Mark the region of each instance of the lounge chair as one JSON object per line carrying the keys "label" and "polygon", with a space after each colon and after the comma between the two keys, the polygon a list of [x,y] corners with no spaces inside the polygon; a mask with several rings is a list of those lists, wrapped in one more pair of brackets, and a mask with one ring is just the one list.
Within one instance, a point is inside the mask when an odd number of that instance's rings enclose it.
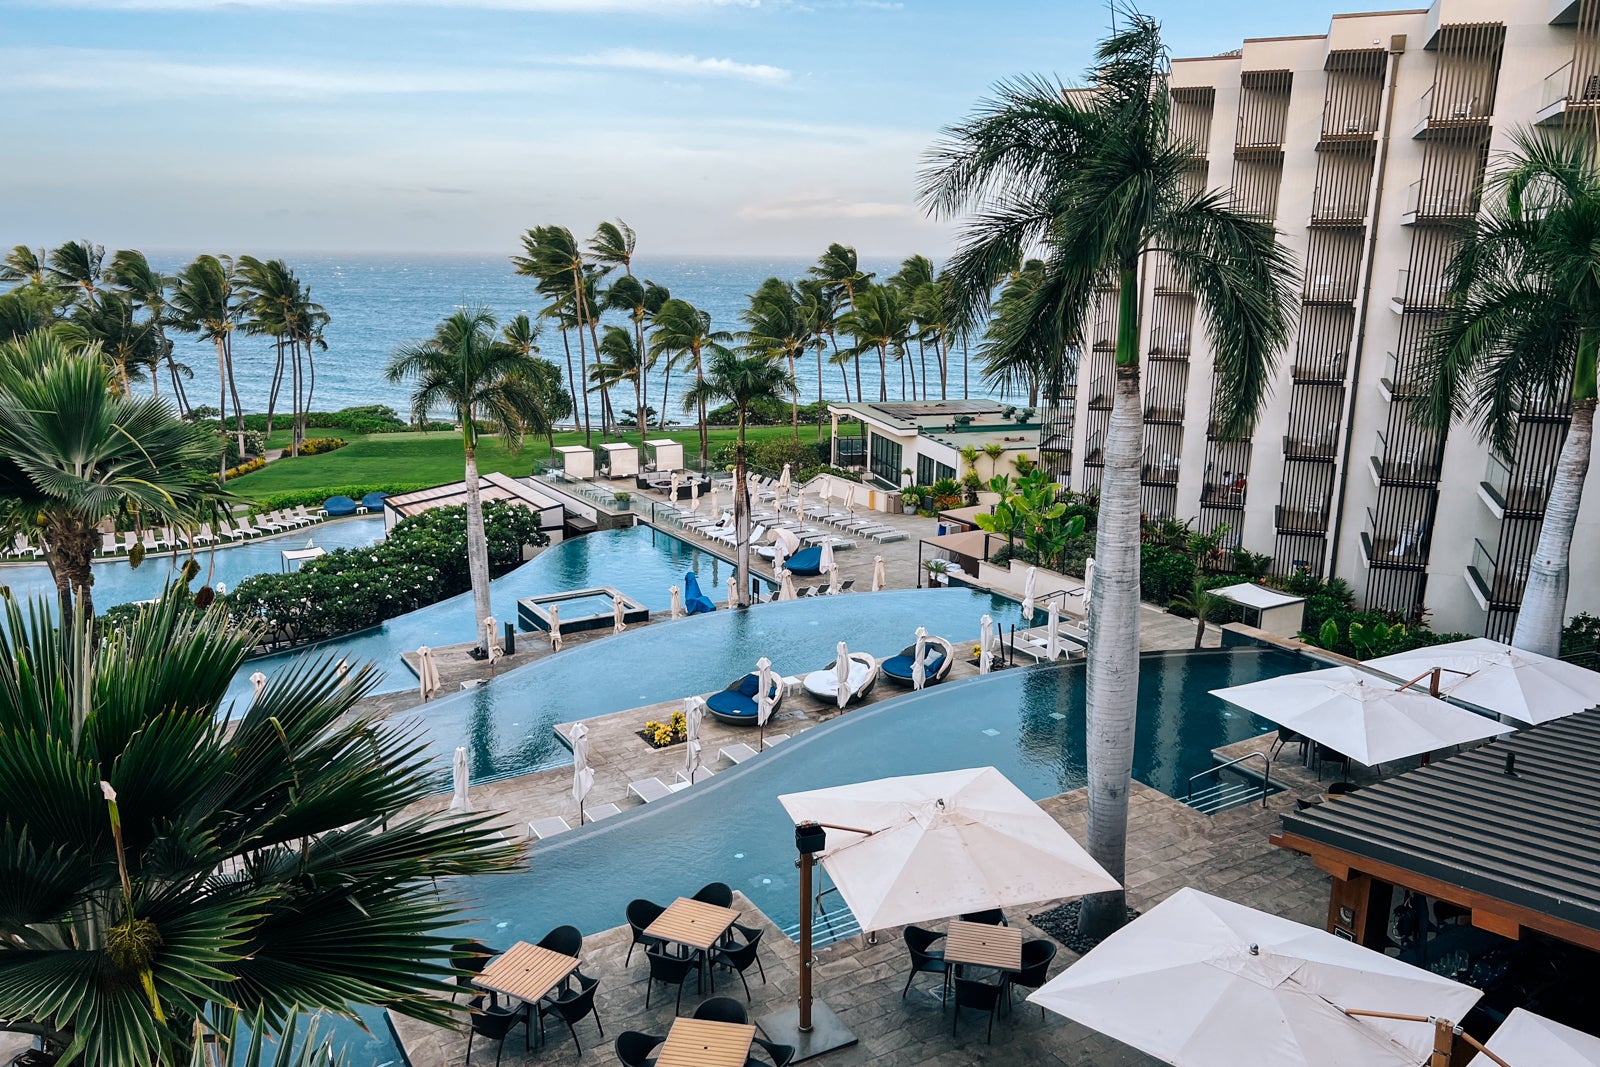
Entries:
{"label": "lounge chair", "polygon": [[201,523],[198,530],[193,536],[193,541],[198,544],[207,545],[214,543],[217,538],[210,523]]}
{"label": "lounge chair", "polygon": [[307,524],[314,524],[320,522],[325,517],[320,514],[314,515],[310,513],[308,507],[302,504],[296,508],[295,515],[300,518],[304,519]]}
{"label": "lounge chair", "polygon": [[892,528],[884,532],[875,532],[870,535],[875,540],[881,543],[887,543],[906,539],[907,535],[903,532]]}
{"label": "lounge chair", "polygon": [[658,778],[652,777],[629,783],[628,792],[646,804],[666,798],[676,791]]}
{"label": "lounge chair", "polygon": [[851,591],[855,583],[854,579],[847,579],[838,586],[834,593],[845,593]]}
{"label": "lounge chair", "polygon": [[117,553],[119,549],[116,533],[103,533],[102,538],[102,545],[99,551],[100,555],[111,555]]}
{"label": "lounge chair", "polygon": [[621,809],[614,803],[604,803],[602,804],[586,806],[583,810],[587,821],[598,821],[619,814]]}
{"label": "lounge chair", "polygon": [[157,542],[155,531],[146,528],[143,532],[141,542],[142,546],[147,553],[160,551],[160,547]]}
{"label": "lounge chair", "polygon": [[736,765],[740,764],[758,754],[756,749],[742,742],[719,749],[719,756]]}
{"label": "lounge chair", "polygon": [[297,516],[285,509],[282,509],[273,513],[274,518],[281,524],[290,527],[297,528],[309,523],[309,518],[304,518]]}
{"label": "lounge chair", "polygon": [[273,520],[272,515],[257,515],[254,520],[257,529],[266,533],[274,534],[283,532],[287,527]]}
{"label": "lounge chair", "polygon": [[712,768],[702,765],[695,769],[693,783],[682,769],[676,773],[676,780],[684,786],[700,782],[711,777],[716,773]]}
{"label": "lounge chair", "polygon": [[236,523],[235,531],[243,538],[248,539],[259,535],[265,532],[252,527],[247,516],[241,516]]}
{"label": "lounge chair", "polygon": [[[846,706],[857,703],[872,691],[879,676],[879,665],[871,655],[860,652],[850,652],[849,657],[852,662],[849,675],[850,691]],[[822,669],[804,675],[803,684],[807,692],[820,701],[830,706],[837,707],[838,680],[834,661]]]}
{"label": "lounge chair", "polygon": [[[759,690],[758,676],[753,672],[738,678],[722,691],[711,695],[706,702],[707,711],[715,718],[723,722],[736,725],[756,725],[758,712],[756,697]],[[771,692],[773,715],[779,710],[784,694],[784,685],[775,679]]]}
{"label": "lounge chair", "polygon": [[570,825],[559,815],[530,821],[527,826],[530,838],[542,840],[555,834],[567,831],[571,829]]}
{"label": "lounge chair", "polygon": [[[953,648],[950,643],[941,638],[930,635],[925,638],[924,661],[925,685],[932,685],[944,680],[948,675],[954,660]],[[879,668],[884,678],[897,685],[908,688],[913,684],[912,673],[914,665],[915,647],[913,643],[897,655],[886,659],[880,663]]]}

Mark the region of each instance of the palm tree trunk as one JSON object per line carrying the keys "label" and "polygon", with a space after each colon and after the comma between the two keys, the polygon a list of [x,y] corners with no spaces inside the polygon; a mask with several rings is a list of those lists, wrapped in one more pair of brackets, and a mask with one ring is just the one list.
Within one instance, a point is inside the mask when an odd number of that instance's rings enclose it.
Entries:
{"label": "palm tree trunk", "polygon": [[967,335],[963,332],[962,342],[963,350],[963,399],[969,399],[969,380],[970,350]]}
{"label": "palm tree trunk", "polygon": [[642,363],[635,368],[634,378],[636,401],[636,421],[640,434],[640,454],[644,454],[648,425],[645,400],[645,371]]}
{"label": "palm tree trunk", "polygon": [[[219,364],[219,426],[225,442],[227,434],[227,403],[228,395],[227,362],[223,347],[223,341],[220,336],[215,340]],[[221,472],[224,476],[228,466],[225,448],[220,458]],[[242,454],[242,440],[239,447]]]}
{"label": "palm tree trunk", "polygon": [[[793,443],[798,447],[798,387],[791,396]],[[792,347],[788,353],[789,368],[791,381],[796,378],[796,359]]]}
{"label": "palm tree trunk", "polygon": [[300,345],[298,339],[292,343],[290,363],[291,377],[291,402],[292,404],[290,457],[298,457],[303,434],[301,398],[302,383]]}
{"label": "palm tree trunk", "polygon": [[667,423],[668,397],[670,386],[670,376],[674,361],[669,359],[664,370],[663,391],[663,402],[658,417],[658,429],[665,431]]}
{"label": "palm tree trunk", "polygon": [[275,340],[276,358],[274,370],[269,391],[269,397],[266,415],[266,432],[269,436],[273,430],[274,416],[283,378],[285,357],[284,350],[284,338],[280,335]]}
{"label": "palm tree trunk", "polygon": [[478,645],[482,646],[484,635],[484,620],[492,614],[487,547],[473,431],[469,415],[463,411],[464,435],[464,467],[466,494],[467,541],[469,572],[473,596]]}
{"label": "palm tree trunk", "polygon": [[[1596,403],[1593,395],[1573,401],[1571,421],[1558,461],[1537,545],[1531,560],[1512,642],[1515,647],[1550,656],[1559,656],[1562,629],[1566,621],[1566,604],[1569,584],[1571,546],[1593,445],[1593,425]],[[1594,342],[1586,339],[1581,343],[1591,348],[1588,357],[1589,392],[1594,393]],[[1583,373],[1584,356],[1579,355],[1577,374]],[[1574,393],[1580,388],[1575,381]]]}
{"label": "palm tree trunk", "polygon": [[572,399],[573,409],[572,415],[576,426],[578,406],[578,392],[577,381],[573,364],[571,358],[570,344],[567,329],[563,325],[561,332],[568,370],[569,390]]}
{"label": "palm tree trunk", "polygon": [[[880,402],[887,402],[887,345],[881,342],[878,346],[880,365]],[[904,378],[902,384],[904,389]]]}
{"label": "palm tree trunk", "polygon": [[582,404],[584,417],[585,446],[592,446],[591,435],[592,431],[589,406],[587,384],[588,379],[584,333],[584,305],[586,301],[586,294],[579,268],[575,263],[571,271],[574,281],[574,311],[576,319],[576,331],[579,337],[581,382],[585,384],[582,393]]}
{"label": "palm tree trunk", "polygon": [[704,470],[708,461],[708,435],[707,412],[703,386],[704,382],[703,365],[700,352],[695,350],[694,355],[697,379],[699,442],[700,453],[699,458],[700,469]]}
{"label": "palm tree trunk", "polygon": [[228,389],[232,399],[234,409],[236,438],[239,452],[242,460],[245,446],[244,439],[245,429],[241,404],[233,371],[231,355],[231,334],[225,333],[222,341],[226,352],[225,364]]}
{"label": "palm tree trunk", "polygon": [[750,512],[747,478],[745,434],[746,410],[741,406],[737,410],[738,430],[735,454],[735,469],[734,500],[736,548],[736,602],[739,607],[749,606]]}
{"label": "palm tree trunk", "polygon": [[[1090,596],[1086,736],[1088,811],[1088,851],[1115,880],[1124,882],[1129,798],[1137,713],[1140,640],[1140,470],[1143,418],[1139,394],[1137,284],[1134,269],[1123,270],[1115,390],[1112,413],[1103,448],[1105,462],[1096,541],[1096,573]],[[1092,938],[1102,938],[1125,923],[1126,893],[1120,890],[1084,898],[1079,931]]]}
{"label": "palm tree trunk", "polygon": [[817,385],[817,438],[819,445],[824,438],[824,406],[823,379],[822,346],[819,342],[816,346],[816,356],[818,380]]}

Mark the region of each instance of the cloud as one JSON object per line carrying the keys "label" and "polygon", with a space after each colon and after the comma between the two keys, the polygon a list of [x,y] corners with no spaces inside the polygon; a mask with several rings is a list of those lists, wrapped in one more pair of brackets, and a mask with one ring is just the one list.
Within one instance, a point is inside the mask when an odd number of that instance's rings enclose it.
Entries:
{"label": "cloud", "polygon": [[730,59],[666,53],[630,48],[617,48],[565,60],[569,65],[643,71],[691,77],[724,77],[768,84],[780,84],[790,80],[792,71],[771,65],[745,63]]}
{"label": "cloud", "polygon": [[100,10],[147,11],[209,11],[332,8],[414,7],[598,14],[623,13],[671,16],[729,8],[757,8],[762,0],[32,0],[38,6],[86,8]]}
{"label": "cloud", "polygon": [[865,200],[852,200],[841,197],[800,196],[742,206],[737,212],[738,219],[748,222],[774,222],[848,220],[881,220],[924,221],[924,215],[912,204]]}

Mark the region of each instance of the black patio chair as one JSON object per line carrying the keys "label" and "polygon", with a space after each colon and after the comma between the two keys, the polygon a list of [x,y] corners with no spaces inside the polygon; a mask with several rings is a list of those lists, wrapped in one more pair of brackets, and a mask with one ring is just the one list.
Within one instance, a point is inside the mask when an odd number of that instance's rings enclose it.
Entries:
{"label": "black patio chair", "polygon": [[1294,744],[1299,747],[1302,763],[1306,763],[1308,739],[1304,735],[1286,727],[1279,727],[1276,739],[1269,750],[1269,757],[1275,760],[1287,745]]}
{"label": "black patio chair", "polygon": [[1005,990],[1004,984],[963,977],[964,966],[957,965],[953,982],[954,994],[953,1001],[952,1036],[956,1034],[961,1008],[986,1011],[988,1015],[987,1040],[992,1043],[992,1032],[994,1019]]}
{"label": "black patio chair", "polygon": [[595,1004],[595,995],[599,980],[574,971],[573,977],[579,987],[575,990],[569,990],[556,999],[543,1001],[537,1006],[542,1040],[545,1031],[544,1021],[547,1016],[557,1016],[567,1024],[580,1058],[583,1053],[574,1024],[593,1014],[599,1035],[603,1039],[603,1028]]}
{"label": "black patio chair", "polygon": [[530,1044],[528,1034],[530,1023],[526,1006],[520,1006],[515,1009],[485,1006],[482,997],[474,997],[468,1004],[470,1027],[465,1063],[470,1063],[473,1039],[478,1036],[497,1042],[496,1067],[500,1064],[505,1041],[512,1027],[521,1021],[525,1030],[525,1048]]}
{"label": "black patio chair", "polygon": [[576,957],[581,955],[584,937],[576,926],[565,925],[554,928],[538,942],[538,946],[564,955]]}
{"label": "black patio chair", "polygon": [[[1059,950],[1054,942],[1046,939],[1028,939],[1021,946],[1021,968],[1006,975],[1006,995],[1009,1004],[1011,986],[1019,985],[1029,989],[1038,989],[1046,982],[1048,968]],[[1045,1018],[1045,1010],[1041,1004],[1041,1020]]]}
{"label": "black patio chair", "polygon": [[655,945],[647,945],[645,950],[650,969],[650,976],[647,986],[646,1008],[648,1009],[651,993],[657,981],[677,986],[675,1014],[680,1013],[683,987],[689,974],[693,973],[697,979],[697,990],[700,990],[700,969],[701,955],[697,952],[683,956],[672,955]]}
{"label": "black patio chair", "polygon": [[656,939],[646,936],[644,931],[665,911],[664,907],[648,900],[640,898],[629,902],[625,910],[625,915],[632,932],[632,939],[625,960],[625,966],[631,963],[631,952],[636,945],[648,945],[657,943]]}
{"label": "black patio chair", "polygon": [[714,882],[708,884],[695,893],[692,899],[696,901],[726,908],[732,908],[734,897],[733,890],[726,883]]}
{"label": "black patio chair", "polygon": [[949,983],[949,968],[942,950],[933,950],[931,946],[945,935],[915,926],[908,926],[904,929],[903,936],[910,955],[911,969],[902,993],[902,1000],[907,995],[913,979],[919,973],[935,973],[941,976],[943,989],[947,990]]}
{"label": "black patio chair", "polygon": [[748,1014],[744,1006],[740,1005],[732,997],[712,997],[701,1003],[693,1012],[692,1019],[745,1025],[748,1021]]}
{"label": "black patio chair", "polygon": [[[472,989],[473,978],[482,971],[489,961],[501,953],[478,940],[469,940],[452,945],[449,959],[450,965],[455,971],[469,973],[458,973],[455,979],[456,984],[464,989]],[[490,998],[491,1006],[497,1002],[492,992]]]}
{"label": "black patio chair", "polygon": [[[771,1067],[787,1067],[793,1060],[796,1054],[795,1047],[769,1041],[758,1037],[753,1039],[753,1044],[760,1047],[770,1057]],[[745,1067],[769,1067],[765,1062],[752,1055],[746,1058]]]}
{"label": "black patio chair", "polygon": [[623,1067],[654,1067],[656,1059],[649,1054],[664,1042],[664,1037],[636,1031],[626,1031],[617,1038],[614,1044],[616,1054]]}
{"label": "black patio chair", "polygon": [[759,942],[764,933],[763,929],[749,927],[736,923],[731,928],[745,939],[741,942],[725,943],[717,948],[711,956],[711,964],[729,967],[737,972],[745,989],[748,1003],[751,997],[745,973],[752,964],[756,965],[763,984],[765,984],[764,968],[758,956]]}
{"label": "black patio chair", "polygon": [[1008,925],[1002,909],[995,908],[976,912],[962,914],[958,917],[962,921],[999,926],[1004,926]]}

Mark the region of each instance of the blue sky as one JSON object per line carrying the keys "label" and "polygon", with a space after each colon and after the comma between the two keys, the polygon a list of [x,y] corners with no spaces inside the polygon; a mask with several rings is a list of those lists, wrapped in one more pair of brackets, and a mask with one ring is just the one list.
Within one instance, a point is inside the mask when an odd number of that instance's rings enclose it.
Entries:
{"label": "blue sky", "polygon": [[[557,221],[587,233],[600,218],[622,216],[640,232],[642,250],[678,254],[813,254],[830,239],[855,244],[865,254],[942,253],[950,227],[926,220],[913,204],[917,161],[941,126],[964,115],[998,78],[1031,70],[1076,76],[1108,21],[1104,4],[1083,0],[0,0],[0,145],[0,244],[42,244],[85,235],[111,246],[256,250],[501,251],[528,226]],[[1351,6],[1321,2],[1151,0],[1175,55],[1208,54],[1237,46],[1242,37],[1324,32],[1331,13]]]}

